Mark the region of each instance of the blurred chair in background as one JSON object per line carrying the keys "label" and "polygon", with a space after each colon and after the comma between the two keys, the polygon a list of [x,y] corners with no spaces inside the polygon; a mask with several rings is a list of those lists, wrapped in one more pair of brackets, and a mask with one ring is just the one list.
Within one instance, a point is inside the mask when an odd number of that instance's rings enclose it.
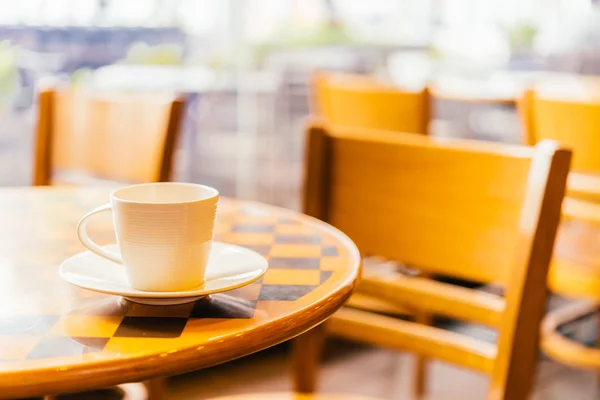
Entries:
{"label": "blurred chair in background", "polygon": [[328,123],[337,125],[427,134],[430,115],[431,104],[427,88],[416,92],[403,91],[386,85],[367,75],[317,72],[314,76],[312,85],[313,89],[312,113],[318,116]]}
{"label": "blurred chair in background", "polygon": [[[573,150],[573,172],[569,175],[568,194],[563,207],[563,217],[549,274],[548,285],[552,292],[569,298],[582,300],[549,312],[543,324],[542,347],[545,353],[556,360],[573,366],[600,370],[600,349],[594,349],[560,335],[559,328],[567,323],[582,319],[597,312],[600,302],[600,250],[598,244],[600,237],[600,154],[600,98],[569,100],[559,100],[554,97],[549,98],[533,90],[527,90],[519,103],[525,134],[524,141],[530,145],[547,138],[556,140]],[[600,345],[600,335],[597,330],[596,344]]]}
{"label": "blurred chair in background", "polygon": [[38,99],[38,113],[33,185],[97,183],[102,181],[136,183],[166,181],[171,180],[173,155],[180,129],[183,109],[183,100],[176,96],[161,94],[113,93],[95,92],[69,88],[62,89],[51,88],[40,91]]}
{"label": "blurred chair in background", "polygon": [[573,173],[594,174],[600,174],[600,138],[597,134],[600,123],[600,98],[574,98],[558,99],[558,93],[549,93],[548,97],[541,93],[537,93],[534,88],[524,92],[518,103],[519,110],[524,126],[524,142],[529,145],[533,145],[539,140],[549,138],[560,142],[574,149],[572,167]]}
{"label": "blurred chair in background", "polygon": [[[489,399],[525,399],[531,389],[535,374],[539,326],[545,307],[546,279],[570,161],[570,152],[556,147],[554,143],[542,143],[536,149],[487,143],[443,143],[427,138],[403,133],[339,127],[328,129],[314,125],[309,130],[304,212],[330,223],[350,235],[364,255],[381,255],[424,271],[424,275],[400,273],[394,270],[365,272],[357,294],[352,296],[347,307],[334,315],[327,323],[308,332],[295,340],[296,384],[299,392],[315,391],[318,359],[325,333],[358,341],[404,350],[454,363],[492,375]],[[389,310],[405,309],[410,313],[436,315],[475,322],[499,329],[498,345],[437,328],[376,313],[353,303],[357,295],[372,299],[373,303],[387,305]],[[506,297],[427,279],[428,274],[451,276],[483,283],[498,283],[506,288]]]}
{"label": "blurred chair in background", "polygon": [[[180,96],[152,93],[126,93],[89,91],[71,88],[48,88],[39,92],[33,184],[37,186],[56,185],[104,184],[162,182],[171,180],[173,167],[173,157],[182,121],[184,102]],[[119,385],[121,389],[138,397],[164,398],[164,387],[160,378],[145,383],[146,387],[136,384]]]}

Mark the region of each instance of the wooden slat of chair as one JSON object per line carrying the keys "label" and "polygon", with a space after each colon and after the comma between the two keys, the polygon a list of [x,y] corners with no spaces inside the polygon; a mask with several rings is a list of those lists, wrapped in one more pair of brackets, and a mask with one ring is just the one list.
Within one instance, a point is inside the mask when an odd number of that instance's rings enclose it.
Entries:
{"label": "wooden slat of chair", "polygon": [[[524,399],[531,387],[536,359],[538,328],[544,309],[545,281],[569,167],[570,153],[547,141],[534,149],[485,143],[441,142],[417,135],[313,124],[309,131],[304,209],[306,213],[329,222],[346,232],[365,254],[378,254],[411,265],[417,265],[427,273],[441,274],[487,283],[497,282],[506,287],[507,294],[499,328],[500,338],[493,364],[489,399]],[[451,349],[454,342],[437,338],[432,328],[413,330],[410,322],[400,321],[399,329],[406,339],[423,332],[419,349],[426,357],[432,356],[431,348]],[[467,302],[465,308],[474,307],[463,316],[481,315],[484,302]],[[305,376],[317,374],[313,370],[298,370],[297,383],[315,382]],[[330,324],[340,336],[355,335],[351,329],[335,329],[337,316],[334,315]],[[363,320],[365,335],[375,342],[367,326],[377,333],[379,326]],[[498,313],[501,301],[491,301],[490,312]],[[412,293],[423,291],[433,300],[432,292],[418,285]],[[299,384],[297,390],[310,393],[315,387]],[[301,356],[308,358],[317,356],[304,351]],[[364,310],[352,315],[360,319]],[[453,292],[455,303],[461,296]]]}
{"label": "wooden slat of chair", "polygon": [[575,198],[566,198],[563,207],[563,215],[568,218],[584,221],[595,224],[600,224],[600,204],[582,200]]}
{"label": "wooden slat of chair", "polygon": [[596,200],[600,200],[600,176],[595,175],[583,174],[575,172],[571,172],[568,179],[568,194],[581,199]]}
{"label": "wooden slat of chair", "polygon": [[497,347],[492,344],[452,332],[433,327],[376,314],[366,311],[344,308],[335,314],[334,318],[327,322],[327,329],[331,334],[353,340],[398,350],[408,350],[430,358],[435,358],[460,365],[486,373],[492,373]]}
{"label": "wooden slat of chair", "polygon": [[346,306],[349,307],[361,310],[374,312],[380,314],[411,318],[414,317],[414,309],[410,309],[405,306],[390,302],[380,298],[363,293],[357,292],[347,301]]}
{"label": "wooden slat of chair", "polygon": [[[387,301],[377,296],[373,296],[366,293],[355,292],[345,305],[349,307],[370,311],[386,315],[392,315],[401,318],[416,319],[415,309],[410,309],[404,305]],[[363,257],[363,276],[366,274],[370,275],[377,274],[398,274],[410,276],[414,275],[416,271],[409,269],[393,261],[387,260],[380,257]]]}
{"label": "wooden slat of chair", "polygon": [[357,294],[376,296],[383,301],[416,310],[425,310],[435,315],[451,317],[456,319],[475,322],[490,326],[497,327],[501,325],[503,312],[505,311],[505,301],[502,297],[489,293],[478,291],[419,277],[410,277],[399,274],[389,274],[377,276],[367,276],[362,279]]}
{"label": "wooden slat of chair", "polygon": [[98,179],[132,183],[167,181],[171,179],[174,152],[181,123],[183,108],[183,100],[176,96],[161,94],[103,93],[81,90],[48,88],[39,93],[33,185],[48,185],[60,180],[70,172],[84,172]]}
{"label": "wooden slat of chair", "polygon": [[330,124],[347,126],[390,130],[413,133],[427,134],[430,117],[431,100],[427,88],[417,91],[411,92],[388,86],[369,76],[356,74],[317,72],[313,77],[312,85],[313,99],[312,112]]}

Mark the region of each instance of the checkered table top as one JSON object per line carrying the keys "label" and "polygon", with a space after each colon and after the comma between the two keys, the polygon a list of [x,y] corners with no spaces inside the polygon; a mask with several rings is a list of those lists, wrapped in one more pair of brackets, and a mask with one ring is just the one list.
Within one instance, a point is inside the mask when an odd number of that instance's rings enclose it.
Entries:
{"label": "checkered table top", "polygon": [[[289,339],[321,322],[339,308],[355,286],[360,268],[360,258],[356,247],[344,234],[324,223],[295,212],[261,204],[220,199],[215,239],[252,248],[269,259],[269,270],[261,280],[245,287],[188,304],[173,306],[147,306],[129,302],[119,297],[83,290],[63,282],[57,272],[62,260],[85,249],[76,239],[75,228],[80,217],[87,211],[108,201],[109,189],[53,188],[17,188],[0,190],[0,396],[21,397],[51,393],[58,386],[66,392],[178,373],[209,366],[240,357]],[[110,219],[99,217],[90,224],[90,235],[102,245],[115,241]]]}

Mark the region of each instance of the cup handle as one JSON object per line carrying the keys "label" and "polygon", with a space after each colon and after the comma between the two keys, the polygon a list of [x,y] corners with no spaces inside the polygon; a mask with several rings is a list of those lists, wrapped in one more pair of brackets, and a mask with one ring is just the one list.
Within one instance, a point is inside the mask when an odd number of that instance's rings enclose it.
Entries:
{"label": "cup handle", "polygon": [[81,243],[91,251],[96,254],[102,257],[119,264],[122,264],[122,260],[120,255],[106,251],[100,246],[90,239],[87,232],[87,226],[90,217],[96,214],[107,211],[111,211],[111,205],[107,203],[89,212],[80,219],[77,228],[77,235]]}

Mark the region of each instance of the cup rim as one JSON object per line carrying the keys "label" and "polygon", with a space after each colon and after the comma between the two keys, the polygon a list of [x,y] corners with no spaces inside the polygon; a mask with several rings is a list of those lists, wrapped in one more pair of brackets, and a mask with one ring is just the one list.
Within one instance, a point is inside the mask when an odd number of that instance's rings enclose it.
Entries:
{"label": "cup rim", "polygon": [[[217,189],[206,185],[186,182],[152,182],[150,183],[143,183],[124,186],[113,190],[110,195],[110,198],[123,203],[157,205],[167,205],[186,204],[206,201],[211,199],[218,198],[219,192]],[[129,200],[117,197],[117,192],[126,189],[143,186],[171,186],[171,185],[196,187],[205,189],[212,193],[211,195],[205,198],[192,200],[188,200],[164,202],[147,201]]]}

